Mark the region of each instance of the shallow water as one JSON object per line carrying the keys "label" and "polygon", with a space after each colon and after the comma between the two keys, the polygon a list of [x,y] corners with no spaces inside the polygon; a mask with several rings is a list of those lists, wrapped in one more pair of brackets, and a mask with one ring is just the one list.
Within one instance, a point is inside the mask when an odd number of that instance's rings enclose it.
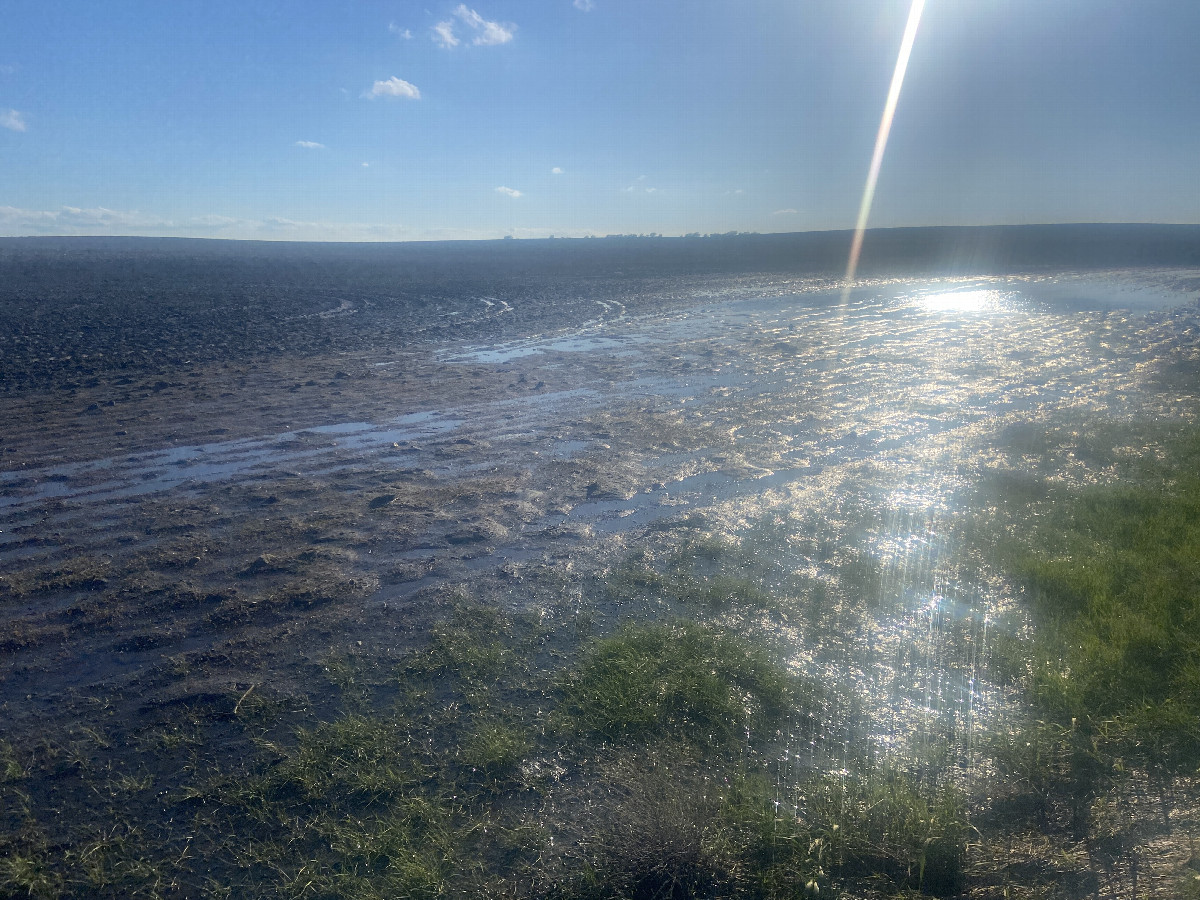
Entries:
{"label": "shallow water", "polygon": [[[136,521],[138,498],[202,498],[227,485],[273,485],[284,479],[422,472],[435,484],[502,472],[521,483],[535,511],[515,520],[481,499],[480,510],[503,528],[476,553],[453,552],[442,539],[371,551],[370,565],[427,560],[432,570],[399,587],[385,587],[363,607],[507,565],[570,557],[555,534],[565,525],[618,555],[650,526],[702,512],[712,532],[768,553],[782,580],[801,572],[837,597],[859,600],[837,620],[835,634],[807,626],[788,633],[794,665],[825,682],[849,686],[865,701],[866,721],[831,723],[821,739],[825,750],[868,733],[880,746],[915,755],[937,736],[969,771],[977,735],[1003,721],[1013,700],[988,682],[989,634],[1013,603],[1000,581],[964,575],[956,526],[971,512],[977,486],[997,464],[1007,427],[1084,413],[1108,418],[1183,414],[1149,382],[1199,317],[1195,295],[1171,289],[1173,274],[1004,278],[896,282],[856,289],[844,305],[836,292],[783,289],[775,296],[732,290],[666,313],[629,315],[617,299],[574,327],[491,344],[442,341],[426,348],[443,371],[487,364],[501,377],[515,377],[534,365],[561,376],[560,385],[513,396],[396,413],[379,421],[345,421],[292,431],[0,473],[0,527],[6,536],[36,526],[76,529],[107,515],[115,531]],[[14,569],[33,557],[53,561],[56,543],[0,543],[0,565]],[[861,584],[847,583],[845,561],[857,556],[875,573]],[[482,299],[491,314],[512,309],[502,297]],[[1067,461],[1063,477],[1082,477]]]}

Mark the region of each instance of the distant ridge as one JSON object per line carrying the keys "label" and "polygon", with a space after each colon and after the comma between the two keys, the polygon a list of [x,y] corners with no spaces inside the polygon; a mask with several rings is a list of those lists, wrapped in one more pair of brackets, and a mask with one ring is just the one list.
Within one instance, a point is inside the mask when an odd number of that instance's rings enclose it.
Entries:
{"label": "distant ridge", "polygon": [[[662,275],[754,272],[841,275],[851,240],[851,231],[815,232],[668,237],[613,236],[604,238],[374,243],[274,242],[192,238],[59,236],[0,238],[0,267],[62,265],[124,261],[136,265],[138,259],[225,262],[237,268],[258,263],[303,263],[337,268],[345,265],[400,266],[408,272],[434,278],[437,274],[554,275]],[[1052,225],[911,227],[867,230],[859,275],[1002,274],[1046,268],[1082,269],[1200,265],[1200,225],[1118,224],[1060,224]]]}

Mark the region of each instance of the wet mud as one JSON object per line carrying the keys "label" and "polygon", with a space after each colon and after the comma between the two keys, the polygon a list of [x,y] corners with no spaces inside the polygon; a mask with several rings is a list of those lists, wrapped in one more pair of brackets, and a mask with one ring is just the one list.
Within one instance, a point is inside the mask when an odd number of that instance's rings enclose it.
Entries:
{"label": "wet mud", "polygon": [[[35,365],[0,398],[0,706],[9,738],[58,737],[101,726],[119,746],[162,731],[182,708],[229,718],[252,699],[291,709],[297,722],[318,719],[329,705],[329,661],[351,657],[385,669],[427,643],[430,628],[464,597],[514,613],[563,618],[590,581],[610,579],[631,557],[659,560],[713,540],[755,559],[767,585],[813,606],[805,618],[762,612],[792,648],[793,667],[854,689],[865,712],[852,726],[903,753],[915,735],[948,731],[967,768],[976,752],[973,735],[1002,726],[1013,705],[1012,686],[991,679],[986,662],[991,628],[1014,609],[1010,588],[965,550],[960,531],[991,477],[1040,473],[1085,483],[1116,463],[1077,447],[1046,455],[1013,453],[1013,435],[1031,423],[1195,417],[1193,373],[1200,334],[1194,271],[1164,271],[865,283],[843,305],[826,282],[752,277],[606,287],[547,312],[516,292],[461,299],[418,335],[359,297],[330,297],[323,308],[288,313],[295,329],[336,321],[336,351],[282,341],[280,352],[221,351],[219,322],[171,351],[178,359],[70,380]],[[588,612],[620,621],[620,601]]]}

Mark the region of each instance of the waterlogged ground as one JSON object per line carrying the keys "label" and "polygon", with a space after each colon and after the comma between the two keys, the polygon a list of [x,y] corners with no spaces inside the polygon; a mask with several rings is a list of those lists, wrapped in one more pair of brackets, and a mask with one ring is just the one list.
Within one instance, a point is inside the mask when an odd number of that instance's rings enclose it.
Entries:
{"label": "waterlogged ground", "polygon": [[[251,751],[244,715],[275,740],[341,715],[350,699],[378,704],[397,692],[393,673],[429,646],[430,629],[467,608],[487,607],[533,631],[530,671],[562,669],[593,636],[614,635],[622,622],[693,618],[724,624],[778,654],[790,672],[830,691],[815,712],[783,719],[767,762],[775,805],[801,804],[790,787],[814,771],[842,771],[865,751],[950,778],[980,802],[993,775],[983,744],[1021,714],[1014,682],[991,666],[992,645],[1028,628],[1016,595],[969,536],[1000,490],[1041,477],[1086,484],[1143,448],[1092,447],[1084,435],[1100,421],[1190,421],[1196,409],[1193,377],[1200,354],[1200,272],[1168,270],[868,283],[844,298],[827,284],[791,279],[695,280],[655,306],[614,288],[544,322],[515,296],[472,297],[474,316],[522,323],[490,329],[504,339],[458,339],[451,328],[403,346],[198,364],[182,377],[135,376],[58,395],[27,392],[2,401],[12,427],[0,464],[0,730],[20,768],[44,774],[24,787],[45,853],[72,845],[71,825],[133,791],[164,818],[190,783]],[[582,794],[561,788],[529,803],[577,829]],[[570,763],[538,757],[539,784],[571,782]],[[175,847],[189,847],[163,818],[139,824]],[[332,299],[320,316],[352,318],[356,304]],[[1054,447],[1032,446],[1027,437],[1052,428],[1065,437]],[[189,895],[185,880],[160,889]]]}

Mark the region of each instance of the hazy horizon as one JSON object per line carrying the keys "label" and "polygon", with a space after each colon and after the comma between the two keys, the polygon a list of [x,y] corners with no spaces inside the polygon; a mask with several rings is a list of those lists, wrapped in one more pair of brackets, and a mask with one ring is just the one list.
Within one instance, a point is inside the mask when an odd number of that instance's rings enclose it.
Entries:
{"label": "hazy horizon", "polygon": [[[192,234],[86,233],[56,233],[0,234],[0,242],[31,240],[80,239],[102,239],[141,241],[200,241],[212,243],[318,245],[323,244],[362,245],[407,244],[477,244],[507,241],[542,242],[550,241],[583,242],[614,240],[702,240],[716,238],[800,238],[826,236],[844,236],[848,241],[854,233],[854,227],[787,231],[756,231],[694,232],[674,234],[622,232],[569,235],[525,236],[508,235],[456,238],[420,237],[394,239],[345,237],[307,238],[261,236],[257,237],[234,237]],[[1056,229],[1200,229],[1200,222],[1039,222],[1015,224],[907,225],[868,227],[866,236],[894,233],[1006,232],[1019,233],[1023,230]]]}

